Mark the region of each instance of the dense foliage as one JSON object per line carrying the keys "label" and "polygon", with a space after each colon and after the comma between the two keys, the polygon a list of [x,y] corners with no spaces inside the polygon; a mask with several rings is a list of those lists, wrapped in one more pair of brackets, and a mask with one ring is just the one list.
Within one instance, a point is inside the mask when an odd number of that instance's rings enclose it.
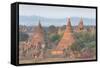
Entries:
{"label": "dense foliage", "polygon": [[76,48],[76,50],[81,50],[81,49],[86,47],[91,48],[95,47],[96,43],[95,44],[96,40],[95,42],[96,38],[96,37],[95,33],[89,32],[81,32],[79,33],[74,33],[76,40],[77,41],[73,44],[72,49]]}
{"label": "dense foliage", "polygon": [[23,41],[27,40],[29,36],[25,33],[23,32],[19,32],[19,41]]}
{"label": "dense foliage", "polygon": [[75,51],[80,52],[82,56],[80,57],[87,57],[85,58],[90,57],[94,57],[95,55],[95,53],[96,49],[95,51],[96,47],[96,37],[95,32],[81,32],[79,33],[74,33],[75,39],[76,37],[76,41],[77,42],[73,43],[74,44],[70,47],[71,51]]}

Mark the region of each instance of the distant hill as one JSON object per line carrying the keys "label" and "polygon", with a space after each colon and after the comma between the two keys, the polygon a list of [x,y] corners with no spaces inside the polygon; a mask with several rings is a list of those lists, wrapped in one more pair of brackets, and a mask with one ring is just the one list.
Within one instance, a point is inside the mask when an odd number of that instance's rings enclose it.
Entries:
{"label": "distant hill", "polygon": [[[40,20],[43,26],[48,26],[53,25],[57,26],[66,25],[66,22],[67,18],[53,19],[55,18],[48,18],[37,16],[20,16],[19,19],[20,24],[23,25],[30,25],[28,26],[33,25],[37,25],[39,21]],[[95,25],[95,19],[83,18],[84,24],[87,25]],[[73,26],[78,24],[80,20],[80,18],[78,17],[71,17],[71,22]]]}

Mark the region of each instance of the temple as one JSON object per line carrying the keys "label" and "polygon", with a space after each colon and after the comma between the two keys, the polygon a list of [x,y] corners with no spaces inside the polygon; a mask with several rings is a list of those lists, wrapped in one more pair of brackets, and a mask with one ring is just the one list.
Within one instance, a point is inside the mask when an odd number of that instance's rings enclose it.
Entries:
{"label": "temple", "polygon": [[77,27],[76,28],[76,32],[82,32],[84,30],[84,26],[82,17],[81,17],[80,21]]}
{"label": "temple", "polygon": [[72,45],[72,42],[73,44],[75,40],[73,34],[71,23],[70,18],[67,19],[67,24],[66,29],[62,38],[58,44],[57,47],[57,49],[65,49]]}
{"label": "temple", "polygon": [[72,29],[70,18],[68,18],[67,21],[67,23],[65,31],[63,36],[59,42],[56,48],[56,49],[51,52],[52,54],[56,55],[60,54],[58,55],[63,55],[64,53],[64,49],[66,49],[72,45],[75,41],[75,40]]}
{"label": "temple", "polygon": [[31,43],[32,41],[32,46],[33,50],[32,54],[33,58],[38,57],[43,58],[43,49],[45,46],[44,36],[44,32],[43,28],[40,23],[40,20],[38,26],[35,30],[36,30],[34,35],[33,35],[32,39]]}

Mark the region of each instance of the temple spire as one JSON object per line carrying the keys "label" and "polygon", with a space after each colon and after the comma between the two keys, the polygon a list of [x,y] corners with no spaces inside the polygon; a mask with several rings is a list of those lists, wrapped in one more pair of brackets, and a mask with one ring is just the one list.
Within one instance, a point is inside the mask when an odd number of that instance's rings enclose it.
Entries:
{"label": "temple spire", "polygon": [[36,33],[43,33],[43,28],[41,24],[41,21],[39,19],[38,25],[35,30]]}
{"label": "temple spire", "polygon": [[84,26],[82,17],[81,16],[80,21],[77,28],[77,32],[80,32],[84,30]]}
{"label": "temple spire", "polygon": [[72,32],[71,21],[70,22],[70,17],[68,17],[67,22],[66,28],[66,32]]}
{"label": "temple spire", "polygon": [[41,28],[42,27],[41,24],[40,19],[39,22],[38,26]]}
{"label": "temple spire", "polygon": [[83,29],[83,21],[82,17],[80,18],[79,27]]}

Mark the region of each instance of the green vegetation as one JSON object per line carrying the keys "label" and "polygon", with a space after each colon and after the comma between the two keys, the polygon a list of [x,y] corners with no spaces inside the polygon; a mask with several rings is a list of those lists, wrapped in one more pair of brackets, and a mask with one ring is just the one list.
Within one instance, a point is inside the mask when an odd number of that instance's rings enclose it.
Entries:
{"label": "green vegetation", "polygon": [[29,36],[25,33],[23,32],[19,32],[19,41],[23,41],[27,40]]}
{"label": "green vegetation", "polygon": [[94,40],[96,40],[96,36],[95,33],[87,32],[81,32],[79,33],[74,33],[76,39],[75,43],[72,43],[74,44],[70,47],[72,51],[76,51],[80,52],[84,49],[88,48],[88,50],[91,49],[89,50],[93,49],[91,50],[95,49],[96,45],[96,41]]}
{"label": "green vegetation", "polygon": [[51,40],[55,42],[59,40],[60,38],[60,36],[58,35],[53,35],[52,37],[51,35]]}

